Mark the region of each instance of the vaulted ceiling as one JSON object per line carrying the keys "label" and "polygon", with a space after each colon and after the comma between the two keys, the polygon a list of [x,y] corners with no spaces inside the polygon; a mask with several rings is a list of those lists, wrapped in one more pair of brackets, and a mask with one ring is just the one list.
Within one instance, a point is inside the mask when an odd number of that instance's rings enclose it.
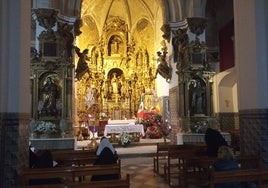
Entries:
{"label": "vaulted ceiling", "polygon": [[106,21],[111,17],[119,17],[125,20],[130,28],[138,22],[141,18],[145,18],[152,24],[157,21],[159,14],[162,14],[162,0],[104,0],[106,1],[100,0],[90,0],[82,2],[81,18],[87,15],[91,15],[100,27],[103,27]]}
{"label": "vaulted ceiling", "polygon": [[133,37],[137,32],[140,39],[141,45],[147,45],[147,48],[151,48],[152,51],[156,43],[160,44],[162,32],[160,28],[163,24],[163,8],[161,0],[98,0],[88,0],[82,2],[81,9],[81,18],[83,22],[83,25],[81,29],[83,33],[83,36],[79,37],[79,45],[83,48],[85,48],[92,44],[97,43],[102,35],[103,30],[107,24],[111,19],[118,18],[124,21],[128,27],[127,29]]}

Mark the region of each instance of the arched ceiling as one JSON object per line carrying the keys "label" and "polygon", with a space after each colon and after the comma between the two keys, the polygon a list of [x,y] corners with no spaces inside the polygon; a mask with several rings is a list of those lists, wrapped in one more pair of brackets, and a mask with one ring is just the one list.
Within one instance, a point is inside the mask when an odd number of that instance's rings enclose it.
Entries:
{"label": "arched ceiling", "polygon": [[[160,0],[104,0],[90,0],[86,1],[83,1],[81,11],[81,17],[83,20],[83,17],[89,15],[95,20],[96,24],[100,27],[99,31],[102,29],[107,20],[111,17],[119,17],[124,20],[127,24],[130,30],[143,18],[146,18],[151,24],[155,25],[158,20],[157,18],[163,15],[159,15],[160,12],[162,14],[163,10],[162,1]],[[162,19],[158,21],[163,22]]]}
{"label": "arched ceiling", "polygon": [[118,18],[124,22],[127,28],[126,28],[129,33],[128,39],[135,38],[136,47],[140,47],[147,48],[151,54],[155,53],[156,49],[159,49],[160,43],[163,39],[161,36],[163,35],[161,28],[164,23],[163,8],[162,0],[95,0],[88,0],[82,2],[81,7],[81,19],[83,24],[81,28],[82,34],[77,39],[77,45],[82,48],[87,48],[91,46],[95,46],[101,39],[103,35],[104,30],[111,21],[113,19]]}

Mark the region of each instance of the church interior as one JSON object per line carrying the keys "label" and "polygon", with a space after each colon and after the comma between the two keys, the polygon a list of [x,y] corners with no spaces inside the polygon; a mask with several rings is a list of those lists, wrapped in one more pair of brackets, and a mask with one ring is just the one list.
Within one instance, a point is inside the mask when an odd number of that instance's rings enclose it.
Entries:
{"label": "church interior", "polygon": [[0,187],[18,187],[17,179],[22,169],[29,166],[29,144],[39,150],[76,150],[96,148],[101,137],[105,136],[113,143],[127,148],[129,144],[137,145],[144,140],[169,142],[176,145],[184,143],[205,143],[202,130],[206,126],[219,131],[230,145],[242,154],[248,155],[259,154],[264,167],[268,166],[268,137],[267,133],[268,105],[267,99],[268,95],[267,42],[267,25],[266,14],[268,3],[264,0],[255,1],[233,0],[78,0],[33,0],[29,2],[4,0],[0,3],[1,17],[1,42],[0,75],[1,79],[0,114],[0,163]]}

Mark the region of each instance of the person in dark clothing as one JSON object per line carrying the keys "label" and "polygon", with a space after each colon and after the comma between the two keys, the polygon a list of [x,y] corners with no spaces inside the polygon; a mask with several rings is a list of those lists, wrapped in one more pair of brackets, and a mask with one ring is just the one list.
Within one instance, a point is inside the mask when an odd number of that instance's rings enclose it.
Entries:
{"label": "person in dark clothing", "polygon": [[53,160],[51,152],[48,150],[41,150],[34,152],[33,153],[31,149],[30,152],[30,168],[46,168],[53,167]]}
{"label": "person in dark clothing", "polygon": [[[95,165],[102,165],[115,164],[117,163],[118,157],[116,152],[113,146],[112,146],[107,138],[103,137],[97,150],[97,159],[94,164]],[[91,181],[99,181],[106,180],[119,179],[119,175],[117,174],[106,174],[104,175],[96,175],[92,176]]]}
{"label": "person in dark clothing", "polygon": [[[213,165],[214,170],[217,171],[225,171],[238,169],[239,167],[238,163],[235,161],[235,157],[231,149],[227,146],[220,146],[218,150],[217,157],[218,158],[216,162]],[[241,188],[241,184],[238,182],[233,182],[231,183],[224,183],[215,185],[215,188]]]}
{"label": "person in dark clothing", "polygon": [[223,145],[226,146],[228,146],[228,144],[224,138],[219,131],[216,130],[211,128],[205,127],[204,126],[203,132],[205,132],[205,140],[207,147],[207,156],[212,157],[217,157],[218,148]]}
{"label": "person in dark clothing", "polygon": [[[48,150],[36,150],[34,147],[30,146],[29,151],[29,167],[32,168],[52,168],[53,166],[53,160],[51,152]],[[52,178],[50,179],[37,179],[31,180],[29,181],[29,185],[35,185],[48,184],[52,184],[61,183],[61,180],[58,178]]]}
{"label": "person in dark clothing", "polygon": [[[239,169],[239,165],[237,161],[236,162],[235,157],[231,149],[227,146],[220,146],[217,153],[217,160],[212,166],[213,170],[218,171],[227,171],[232,170]],[[228,182],[230,183],[225,183],[215,184],[215,188],[242,188],[241,185],[239,182]],[[211,186],[208,184],[204,186],[202,187],[204,188],[208,188]],[[247,188],[245,187],[244,187],[243,188]]]}

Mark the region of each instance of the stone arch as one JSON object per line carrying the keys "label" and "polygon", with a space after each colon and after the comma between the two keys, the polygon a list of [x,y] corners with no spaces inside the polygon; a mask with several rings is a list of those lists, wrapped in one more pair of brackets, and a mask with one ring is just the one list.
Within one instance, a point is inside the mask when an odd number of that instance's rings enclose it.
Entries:
{"label": "stone arch", "polygon": [[224,72],[220,82],[219,83],[218,87],[219,99],[219,112],[238,112],[238,108],[237,91],[237,77],[236,72],[233,68],[232,70]]}

